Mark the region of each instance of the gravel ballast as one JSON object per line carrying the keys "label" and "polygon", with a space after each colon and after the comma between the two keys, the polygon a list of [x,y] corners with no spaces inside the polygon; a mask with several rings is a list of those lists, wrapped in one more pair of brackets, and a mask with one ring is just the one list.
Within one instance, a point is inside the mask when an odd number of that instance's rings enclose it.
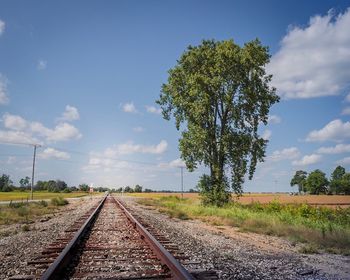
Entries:
{"label": "gravel ballast", "polygon": [[56,213],[40,217],[33,223],[29,224],[29,231],[22,231],[23,224],[16,224],[8,226],[0,226],[0,279],[8,279],[12,276],[17,275],[27,275],[27,262],[32,260],[37,255],[49,244],[55,240],[61,233],[71,225],[101,199],[101,197],[86,198],[88,197],[80,199],[72,199],[68,205],[60,207]]}
{"label": "gravel ballast", "polygon": [[240,233],[237,228],[217,226],[212,226],[197,220],[180,220],[158,212],[154,208],[138,204],[135,198],[128,198],[124,197],[123,200],[146,221],[158,229],[172,241],[179,246],[182,251],[194,261],[198,261],[202,270],[215,270],[220,279],[342,279],[350,279],[350,257],[328,254],[309,255],[298,253],[298,247],[281,238],[251,233]]}
{"label": "gravel ballast", "polygon": [[[178,246],[181,251],[190,258],[184,265],[190,270],[208,270],[215,271],[220,279],[350,279],[350,257],[337,255],[325,254],[307,255],[298,253],[298,246],[281,238],[245,232],[241,232],[236,228],[224,226],[212,226],[198,220],[181,220],[169,217],[165,214],[160,213],[152,207],[144,206],[137,203],[136,198],[123,197],[124,202],[144,220],[150,224],[171,241]],[[70,201],[69,205],[62,207],[54,214],[38,218],[34,223],[30,224],[30,231],[25,232],[21,230],[22,224],[0,227],[0,279],[9,279],[10,275],[27,275],[27,261],[31,260],[60,235],[66,229],[101,199],[97,197],[74,200]]]}

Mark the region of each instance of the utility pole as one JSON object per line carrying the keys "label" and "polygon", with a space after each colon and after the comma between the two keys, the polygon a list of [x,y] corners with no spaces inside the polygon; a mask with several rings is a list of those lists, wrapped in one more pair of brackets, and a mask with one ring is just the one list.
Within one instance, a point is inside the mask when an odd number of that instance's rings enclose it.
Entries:
{"label": "utility pole", "polygon": [[39,147],[41,146],[37,144],[33,144],[34,150],[33,155],[33,159],[32,174],[31,192],[31,200],[33,200],[33,193],[34,179],[35,165],[36,155],[36,151],[37,147]]}

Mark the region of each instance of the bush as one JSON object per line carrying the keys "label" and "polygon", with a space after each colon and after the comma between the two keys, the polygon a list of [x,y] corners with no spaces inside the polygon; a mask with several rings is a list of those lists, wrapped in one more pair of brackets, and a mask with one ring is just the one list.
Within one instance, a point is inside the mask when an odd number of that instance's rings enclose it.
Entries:
{"label": "bush", "polygon": [[69,202],[65,199],[61,197],[56,197],[51,199],[51,204],[55,206],[60,206],[67,205]]}
{"label": "bush", "polygon": [[38,202],[35,202],[40,206],[45,207],[49,206],[48,205],[47,201],[43,200],[42,200]]}

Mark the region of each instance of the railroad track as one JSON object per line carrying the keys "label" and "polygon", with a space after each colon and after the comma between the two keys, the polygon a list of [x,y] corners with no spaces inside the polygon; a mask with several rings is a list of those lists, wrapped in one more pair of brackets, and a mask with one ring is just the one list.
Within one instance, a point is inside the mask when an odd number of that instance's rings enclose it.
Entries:
{"label": "railroad track", "polygon": [[[150,225],[141,220],[136,219],[122,202],[107,194],[100,202],[77,221],[60,237],[43,250],[37,257],[28,263],[28,275],[11,276],[10,280],[38,279],[42,280],[61,279],[190,279],[217,279],[215,272],[190,273],[181,263],[187,261],[187,257],[180,251],[176,245],[160,234]],[[146,229],[143,224],[149,229]]]}

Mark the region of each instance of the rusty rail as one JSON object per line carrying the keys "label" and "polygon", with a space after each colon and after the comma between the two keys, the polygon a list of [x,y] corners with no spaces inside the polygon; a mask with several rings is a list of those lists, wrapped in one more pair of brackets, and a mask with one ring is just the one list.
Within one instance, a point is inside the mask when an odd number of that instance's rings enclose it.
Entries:
{"label": "rusty rail", "polygon": [[195,279],[160,243],[150,234],[148,230],[141,225],[125,207],[119,200],[113,197],[116,202],[123,211],[135,228],[149,245],[157,256],[158,256],[162,263],[166,265],[169,268],[174,279],[188,280]]}
{"label": "rusty rail", "polygon": [[73,238],[67,245],[55,260],[47,269],[43,274],[39,280],[47,280],[60,279],[60,272],[65,269],[65,267],[69,262],[74,254],[73,252],[87,231],[91,227],[102,207],[105,201],[106,201],[107,195],[106,195],[99,204],[94,211],[89,217],[76,234],[75,234]]}

